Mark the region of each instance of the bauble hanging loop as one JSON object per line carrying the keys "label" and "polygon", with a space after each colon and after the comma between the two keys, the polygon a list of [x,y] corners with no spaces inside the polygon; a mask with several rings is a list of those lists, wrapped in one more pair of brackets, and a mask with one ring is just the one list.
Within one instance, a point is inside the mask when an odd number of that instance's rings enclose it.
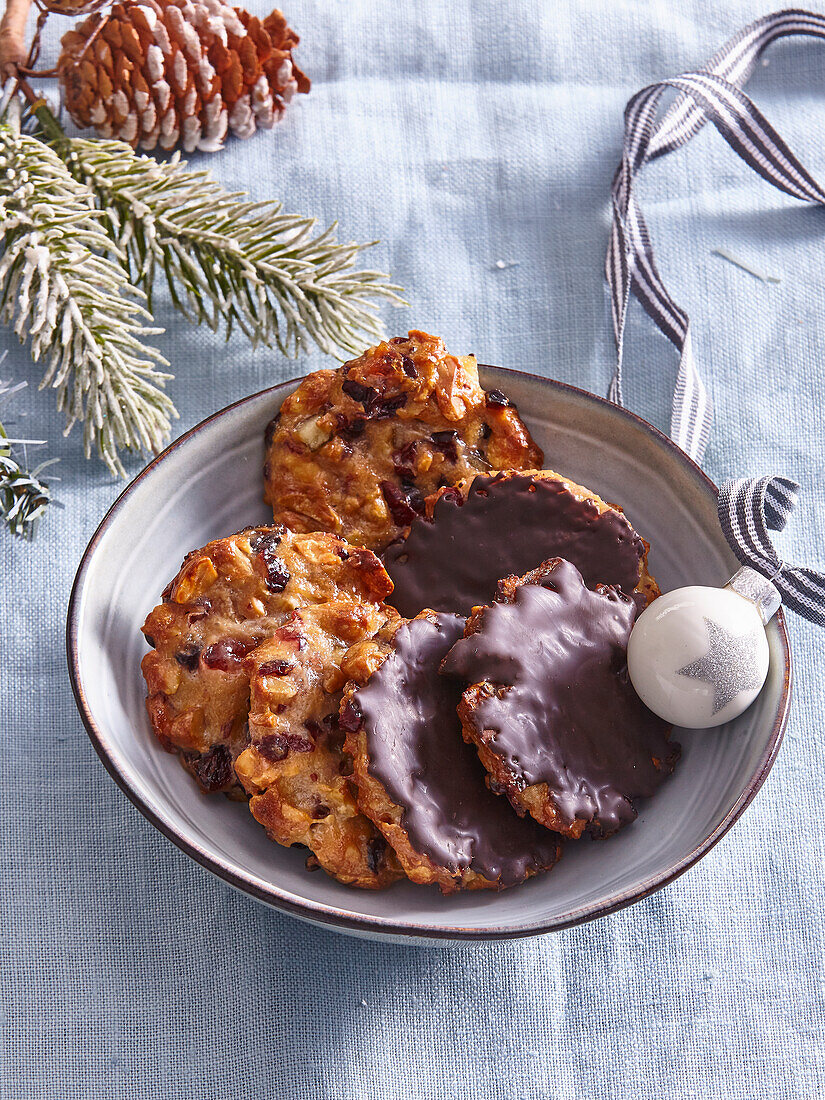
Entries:
{"label": "bauble hanging loop", "polygon": [[772,582],[751,568],[743,567],[721,589],[702,586],[681,587],[658,598],[640,615],[631,634],[628,647],[628,671],[635,690],[650,710],[674,725],[690,728],[706,728],[720,725],[737,717],[755,700],[765,681],[769,666],[769,649],[764,627],[780,606],[781,596]]}

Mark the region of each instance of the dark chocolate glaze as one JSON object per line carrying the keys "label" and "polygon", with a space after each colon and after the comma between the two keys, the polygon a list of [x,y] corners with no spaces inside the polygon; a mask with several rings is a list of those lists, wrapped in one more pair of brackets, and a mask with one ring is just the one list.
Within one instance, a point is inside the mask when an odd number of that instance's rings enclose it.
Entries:
{"label": "dark chocolate glaze", "polygon": [[507,474],[475,477],[465,502],[459,493],[449,491],[436,502],[432,520],[422,517],[414,519],[407,537],[390,545],[383,554],[384,565],[396,587],[388,601],[406,617],[412,617],[425,607],[469,615],[473,606],[491,602],[499,579],[511,574],[522,575],[550,557],[563,557],[575,564],[588,585],[613,584],[630,595],[638,584],[645,546],[621,512],[610,510],[600,514],[592,500],[579,501],[559,480]]}
{"label": "dark chocolate glaze", "polygon": [[439,674],[439,665],[450,647],[463,634],[464,620],[458,616],[441,614],[436,623],[422,617],[401,626],[395,634],[394,650],[355,695],[367,737],[370,773],[381,782],[392,801],[403,808],[401,822],[414,849],[453,873],[469,868],[505,887],[521,882],[529,872],[550,868],[558,857],[558,837],[527,817],[520,819],[505,799],[490,792],[475,748],[464,742],[456,710],[462,686]]}
{"label": "dark chocolate glaze", "polygon": [[593,831],[608,834],[636,817],[630,798],[652,795],[678,759],[679,745],[668,740],[669,727],[645,707],[630,684],[626,664],[626,647],[636,613],[635,603],[613,588],[588,589],[574,565],[559,559],[539,583],[519,585],[511,602],[496,603],[484,610],[479,631],[456,643],[441,669],[474,685],[483,682],[506,686],[506,691],[489,693],[472,712],[472,723],[492,751],[502,757],[517,789],[545,782],[557,811],[566,823],[583,820],[594,823]]}

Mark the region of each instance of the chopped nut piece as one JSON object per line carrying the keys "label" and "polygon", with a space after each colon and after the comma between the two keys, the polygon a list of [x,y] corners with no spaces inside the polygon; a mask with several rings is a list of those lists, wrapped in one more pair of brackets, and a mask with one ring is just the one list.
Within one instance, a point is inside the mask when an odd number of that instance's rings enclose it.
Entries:
{"label": "chopped nut piece", "polygon": [[195,598],[205,593],[218,577],[218,571],[209,557],[203,557],[195,560],[183,570],[173,588],[173,598],[176,603],[181,604],[191,603]]}
{"label": "chopped nut piece", "polygon": [[308,419],[296,429],[296,434],[312,451],[316,450],[325,443],[332,437],[332,431],[321,426],[318,417],[314,417]]}

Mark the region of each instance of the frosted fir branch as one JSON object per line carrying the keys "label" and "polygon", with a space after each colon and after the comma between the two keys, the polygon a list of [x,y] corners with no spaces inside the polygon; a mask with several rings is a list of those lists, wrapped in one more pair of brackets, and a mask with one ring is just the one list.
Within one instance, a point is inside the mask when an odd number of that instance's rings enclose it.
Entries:
{"label": "frosted fir branch", "polygon": [[354,268],[361,251],[370,245],[342,244],[335,239],[336,224],[317,234],[314,220],[286,214],[278,202],[250,202],[244,194],[228,192],[203,171],[190,171],[177,154],[165,163],[135,153],[127,144],[111,140],[67,138],[50,126],[43,128],[75,178],[92,190],[107,220],[107,228],[124,259],[130,280],[143,288],[150,305],[156,273],[164,275],[175,306],[193,323],[204,323],[229,335],[236,324],[252,342],[278,347],[285,355],[294,356],[311,340],[327,354],[357,354],[384,334],[375,312],[380,298],[402,303],[397,288],[380,272]]}
{"label": "frosted fir branch", "polygon": [[[44,469],[58,461],[54,458],[41,463],[32,470],[26,469],[25,444],[39,446],[43,441],[25,441],[11,439],[0,421],[0,519],[14,535],[30,539],[35,531],[37,523],[52,499],[50,488],[39,476]],[[0,379],[0,409],[13,394],[25,387],[26,383],[22,382],[13,385]],[[0,365],[6,355],[5,351],[0,358]]]}
{"label": "frosted fir branch", "polygon": [[21,341],[30,340],[32,359],[48,364],[40,386],[56,389],[58,406],[66,415],[66,435],[78,421],[82,424],[86,457],[95,449],[111,471],[125,477],[119,451],[156,453],[170,433],[170,418],[178,414],[162,387],[169,376],[156,368],[167,364],[158,351],[146,345],[146,338],[162,331],[145,325],[151,317],[140,301],[143,296],[131,287],[123,267],[125,256],[107,236],[87,187],[75,180],[55,151],[8,120],[0,121],[0,319],[11,324]]}

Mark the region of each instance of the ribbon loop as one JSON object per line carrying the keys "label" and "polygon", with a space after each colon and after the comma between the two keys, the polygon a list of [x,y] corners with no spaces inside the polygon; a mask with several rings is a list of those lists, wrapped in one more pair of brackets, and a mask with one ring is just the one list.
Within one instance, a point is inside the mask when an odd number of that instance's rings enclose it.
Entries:
{"label": "ribbon loop", "polygon": [[789,479],[777,476],[768,476],[757,479],[726,480],[721,487],[718,503],[719,520],[726,539],[739,560],[771,578],[781,593],[784,605],[820,626],[825,626],[825,573],[783,562],[770,541],[769,530],[782,531],[795,505],[799,486]]}
{"label": "ribbon loop", "polygon": [[[778,38],[801,35],[825,38],[825,15],[790,8],[759,19],[735,35],[701,69],[653,83],[632,96],[626,107],[623,157],[612,184],[613,219],[606,260],[606,276],[610,291],[617,350],[616,368],[607,396],[616,403],[622,404],[622,376],[626,315],[632,293],[681,354],[671,413],[671,437],[697,462],[702,460],[712,421],[712,404],[697,369],[691,349],[689,317],[670,297],[658,272],[647,227],[633,192],[635,177],[647,162],[683,147],[709,120],[736,153],[773,186],[801,200],[825,205],[825,191],[791,151],[787,144],[741,89],[763,51]],[[661,97],[666,89],[674,89],[679,95],[657,125],[656,117]]]}
{"label": "ribbon loop", "polygon": [[[778,38],[801,35],[825,38],[825,15],[792,8],[758,19],[730,39],[701,69],[653,83],[632,96],[625,109],[623,157],[613,179],[611,194],[613,215],[605,268],[610,294],[617,353],[616,367],[607,396],[621,406],[624,341],[629,302],[632,293],[681,354],[671,410],[671,437],[698,463],[702,459],[712,423],[712,405],[692,355],[689,317],[671,298],[658,271],[645,219],[632,191],[636,175],[648,162],[685,146],[709,121],[742,159],[776,188],[800,200],[825,205],[825,191],[742,90],[763,51]],[[825,573],[781,561],[773,546],[768,532],[783,530],[796,503],[799,486],[788,478],[775,476],[725,481],[719,495],[718,514],[725,537],[739,560],[771,578],[786,606],[818,625],[825,626]],[[657,124],[656,115],[665,90],[674,89],[678,96]]]}

